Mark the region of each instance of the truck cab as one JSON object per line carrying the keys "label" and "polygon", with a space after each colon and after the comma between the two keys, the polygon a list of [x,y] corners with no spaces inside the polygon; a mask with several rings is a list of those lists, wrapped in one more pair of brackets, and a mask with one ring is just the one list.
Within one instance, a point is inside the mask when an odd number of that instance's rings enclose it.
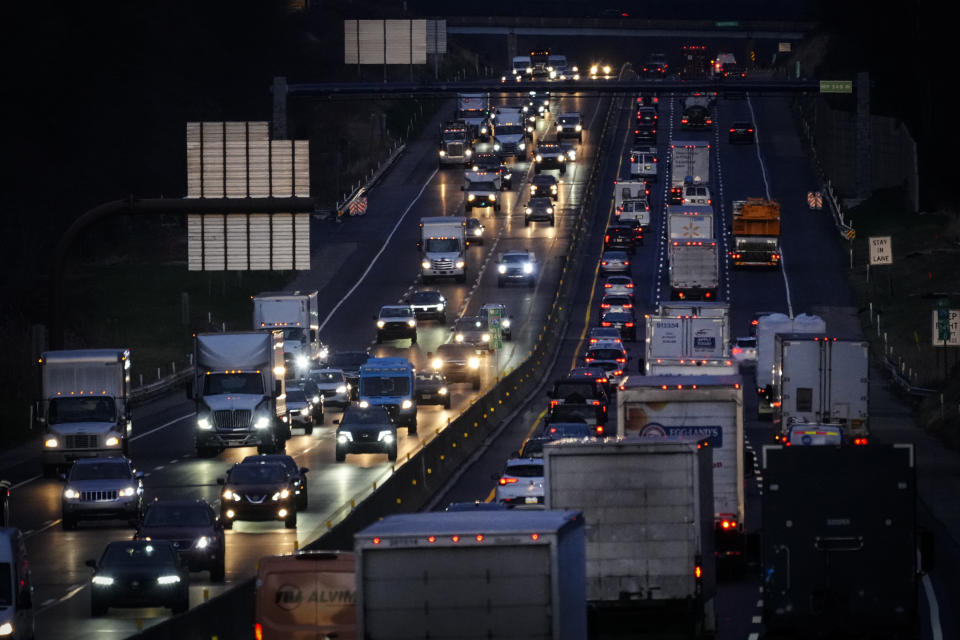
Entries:
{"label": "truck cab", "polygon": [[469,137],[471,140],[479,135],[480,128],[487,120],[490,109],[489,95],[485,93],[460,93],[458,97],[457,119],[463,121],[468,127],[470,133]]}
{"label": "truck cab", "polygon": [[253,319],[253,330],[268,330],[279,329],[283,331],[284,339],[284,364],[288,376],[303,376],[310,370],[322,366],[328,358],[328,348],[319,340],[319,326],[318,295],[317,291],[283,291],[260,293],[253,297],[254,308]]}
{"label": "truck cab", "polygon": [[399,426],[406,426],[410,435],[417,434],[417,405],[415,387],[415,369],[408,359],[397,357],[385,357],[383,358],[370,358],[360,369],[358,398],[360,407],[381,406],[387,410],[392,420]]}
{"label": "truck cab", "polygon": [[446,122],[441,131],[438,157],[438,162],[441,167],[450,165],[463,166],[470,162],[473,152],[470,146],[471,142],[468,126],[464,122],[458,121]]}
{"label": "truck cab", "polygon": [[459,282],[465,282],[466,276],[465,232],[466,228],[466,218],[455,216],[421,218],[418,246],[422,253],[421,270],[421,279],[425,284],[438,277],[453,277]]}
{"label": "truck cab", "polygon": [[526,160],[528,156],[528,146],[526,142],[525,126],[522,115],[519,111],[502,113],[496,117],[494,128],[494,150],[502,157],[512,156],[518,159]]}
{"label": "truck cab", "polygon": [[475,207],[490,207],[499,212],[501,207],[500,200],[501,182],[499,176],[492,173],[480,171],[465,173],[466,184],[462,188],[466,195],[465,200],[465,209],[470,212]]}
{"label": "truck cab", "polygon": [[67,465],[80,458],[126,454],[132,426],[132,418],[129,404],[130,384],[130,349],[91,349],[86,350],[52,351],[43,353],[38,361],[41,371],[41,399],[33,406],[33,422],[41,432],[42,463],[44,474],[49,477],[54,476],[58,468]]}

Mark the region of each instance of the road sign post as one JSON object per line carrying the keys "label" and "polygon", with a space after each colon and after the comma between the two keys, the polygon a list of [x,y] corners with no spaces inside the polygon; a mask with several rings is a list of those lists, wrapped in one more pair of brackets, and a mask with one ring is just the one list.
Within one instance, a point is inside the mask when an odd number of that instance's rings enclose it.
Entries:
{"label": "road sign post", "polygon": [[869,283],[870,270],[870,266],[875,265],[889,265],[893,263],[891,236],[883,237],[869,237],[869,261],[867,265],[867,274],[866,279]]}

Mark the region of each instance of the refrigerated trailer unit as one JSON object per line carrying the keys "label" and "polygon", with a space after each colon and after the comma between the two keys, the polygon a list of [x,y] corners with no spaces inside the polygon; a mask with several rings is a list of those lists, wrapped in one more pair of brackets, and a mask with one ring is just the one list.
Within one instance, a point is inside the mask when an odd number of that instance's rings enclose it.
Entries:
{"label": "refrigerated trailer unit", "polygon": [[730,357],[729,304],[713,302],[669,302],[660,304],[656,313],[645,315],[645,350],[642,370],[648,375],[729,375],[737,373],[737,365]]}

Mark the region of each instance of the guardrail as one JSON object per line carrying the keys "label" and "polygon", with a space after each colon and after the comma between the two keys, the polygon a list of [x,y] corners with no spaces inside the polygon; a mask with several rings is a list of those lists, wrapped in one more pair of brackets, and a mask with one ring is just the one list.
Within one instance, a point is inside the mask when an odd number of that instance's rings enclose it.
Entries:
{"label": "guardrail", "polygon": [[368,192],[373,187],[400,156],[406,147],[406,142],[401,143],[398,140],[388,156],[380,162],[376,168],[372,169],[367,181],[362,184],[358,182],[348,194],[340,201],[335,204],[335,214],[338,221],[341,221],[344,216],[352,215],[350,211],[352,204],[356,202]]}
{"label": "guardrail", "polygon": [[183,386],[193,376],[193,366],[188,366],[154,382],[134,388],[130,393],[130,401],[133,406],[145,403],[172,392],[178,388]]}
{"label": "guardrail", "polygon": [[[384,479],[356,495],[327,523],[329,531],[304,547],[308,549],[353,549],[353,534],[382,516],[394,513],[416,511],[424,506],[484,441],[485,437],[496,431],[513,409],[528,397],[528,393],[539,385],[544,366],[562,338],[568,317],[567,305],[575,294],[576,273],[584,253],[581,246],[593,221],[587,214],[597,194],[602,160],[610,145],[610,125],[621,110],[622,98],[614,98],[611,102],[600,133],[600,142],[575,220],[569,248],[562,259],[561,274],[556,294],[534,346],[525,360],[509,372],[455,420],[436,432],[430,440]],[[223,594],[195,607],[188,612],[164,621],[132,637],[137,640],[156,640],[170,638],[181,640],[203,640],[250,637],[252,627],[255,579],[251,578],[240,583]]]}

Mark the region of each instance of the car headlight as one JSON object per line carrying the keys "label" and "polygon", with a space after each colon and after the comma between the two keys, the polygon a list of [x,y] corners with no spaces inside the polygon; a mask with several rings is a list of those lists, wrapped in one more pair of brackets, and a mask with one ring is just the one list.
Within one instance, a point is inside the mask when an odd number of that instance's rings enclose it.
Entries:
{"label": "car headlight", "polygon": [[327,359],[329,355],[329,351],[327,347],[322,347],[319,353],[319,357],[322,361]]}
{"label": "car headlight", "polygon": [[529,133],[533,133],[535,128],[532,126],[528,126],[526,130]]}
{"label": "car headlight", "polygon": [[552,194],[557,194],[558,190],[556,185],[551,185],[550,189]]}
{"label": "car headlight", "polygon": [[439,156],[441,157],[445,157],[446,155],[446,153],[443,149],[439,150]]}
{"label": "car headlight", "polygon": [[532,208],[530,207],[526,207],[525,209],[525,213],[527,214],[531,214],[532,212]]}
{"label": "car headlight", "polygon": [[365,400],[361,400],[359,403],[360,408],[368,408],[370,405],[369,401]]}
{"label": "car headlight", "polygon": [[431,262],[428,260],[423,260],[421,265],[423,269],[430,269],[431,267]]}
{"label": "car headlight", "polygon": [[504,317],[501,321],[501,326],[504,328],[509,328],[511,323],[510,324],[510,319]]}
{"label": "car headlight", "polygon": [[610,74],[611,72],[611,68],[609,65],[605,65],[603,68],[603,73],[606,74]]}
{"label": "car headlight", "polygon": [[535,158],[535,161],[538,162],[542,162],[543,158],[541,154],[537,154]]}
{"label": "car headlight", "polygon": [[498,265],[498,272],[502,274],[506,274],[507,269],[506,265],[500,264],[502,265]]}
{"label": "car headlight", "polygon": [[273,494],[272,499],[273,501],[277,501],[282,499],[286,499],[289,497],[290,493],[288,489],[283,489]]}
{"label": "car headlight", "polygon": [[411,328],[416,326],[416,322],[415,319],[408,319],[407,322],[408,327],[412,327]]}
{"label": "car headlight", "polygon": [[301,370],[309,368],[310,364],[310,359],[306,356],[301,354],[296,357],[295,364],[296,367]]}
{"label": "car headlight", "polygon": [[443,363],[442,359],[438,358],[434,358],[431,364],[434,369],[438,370],[442,368],[443,367]]}
{"label": "car headlight", "polygon": [[567,152],[568,159],[572,161],[576,159],[576,154],[575,150],[572,149]]}
{"label": "car headlight", "polygon": [[104,443],[106,447],[115,447],[120,445],[120,439],[116,436],[109,436],[105,439]]}
{"label": "car headlight", "polygon": [[441,387],[438,389],[438,393],[441,395],[446,395],[448,392],[447,388],[444,386],[445,387]]}
{"label": "car headlight", "polygon": [[412,401],[408,399],[406,399],[402,401],[401,405],[401,409],[406,410],[410,409],[414,406]]}
{"label": "car headlight", "polygon": [[71,487],[67,487],[64,491],[64,498],[70,500],[79,499],[80,495],[79,491]]}
{"label": "car headlight", "polygon": [[379,432],[378,437],[378,441],[384,442],[388,444],[394,440],[394,433],[390,430],[384,430]]}
{"label": "car headlight", "polygon": [[591,65],[590,72],[592,74],[597,74],[599,70],[599,68],[597,65],[593,65],[592,67]]}
{"label": "car headlight", "polygon": [[501,145],[499,143],[495,143],[493,147],[494,151],[498,151],[501,149]]}
{"label": "car headlight", "polygon": [[114,584],[114,578],[107,576],[97,575],[92,578],[92,584],[100,586],[110,586]]}
{"label": "car headlight", "polygon": [[347,392],[347,387],[344,385],[340,385],[336,387],[336,393],[339,394],[343,394]]}
{"label": "car headlight", "polygon": [[455,337],[455,342],[457,342],[459,343],[464,341],[464,337],[463,334],[456,334]]}
{"label": "car headlight", "polygon": [[465,261],[461,260],[457,260],[454,266],[458,269],[463,269],[465,266]]}
{"label": "car headlight", "polygon": [[582,126],[581,124],[577,124],[575,127],[575,131],[579,132],[582,131]]}
{"label": "car headlight", "polygon": [[467,196],[468,201],[472,201],[476,198],[475,194],[471,193]]}
{"label": "car headlight", "polygon": [[488,200],[493,201],[497,200],[496,199],[496,194],[492,193],[488,194]]}
{"label": "car headlight", "polygon": [[240,501],[242,496],[238,493],[229,489],[225,489],[222,495],[225,500]]}
{"label": "car headlight", "polygon": [[563,127],[561,124],[557,124],[556,126],[556,130],[558,133],[563,131]]}
{"label": "car headlight", "polygon": [[198,549],[203,549],[207,548],[210,544],[210,540],[207,536],[202,536],[195,541],[194,547]]}
{"label": "car headlight", "polygon": [[319,395],[314,395],[312,398],[313,405],[314,404],[319,404],[321,401],[321,396]]}
{"label": "car headlight", "polygon": [[484,230],[480,228],[476,228],[474,231],[474,236],[477,237],[481,236],[483,231]]}
{"label": "car headlight", "polygon": [[386,323],[382,320],[378,320],[377,323],[376,322],[378,328],[384,328],[385,324]]}
{"label": "car headlight", "polygon": [[342,431],[337,434],[337,438],[338,442],[343,443],[352,442],[353,440],[351,432],[346,431]]}
{"label": "car headlight", "polygon": [[470,357],[468,360],[468,366],[472,369],[478,369],[480,364],[479,358],[475,357]]}
{"label": "car headlight", "polygon": [[482,129],[480,130],[481,134],[486,134],[488,129],[487,128],[486,126],[480,128]]}
{"label": "car headlight", "polygon": [[555,79],[557,74],[556,73],[555,71],[550,71],[550,73],[549,74],[551,79]]}
{"label": "car headlight", "polygon": [[527,74],[532,74],[533,70],[533,68],[531,67],[527,67],[525,71],[526,71]]}
{"label": "car headlight", "polygon": [[471,149],[467,149],[465,152],[465,157],[469,158],[470,157],[472,156],[472,151]]}
{"label": "car headlight", "polygon": [[560,155],[559,155],[558,159],[560,162],[564,162],[566,160],[566,156],[562,154]]}
{"label": "car headlight", "polygon": [[118,491],[118,496],[123,497],[132,497],[136,492],[136,488],[131,486],[127,486],[129,487],[125,487]]}
{"label": "car headlight", "polygon": [[547,206],[546,211],[548,214],[552,214],[553,213],[553,209],[552,207],[548,207]]}
{"label": "car headlight", "polygon": [[299,413],[303,416],[305,416],[309,415],[310,411],[309,407],[303,407],[300,411]]}
{"label": "car headlight", "polygon": [[51,437],[44,440],[44,448],[55,448],[59,447],[59,441],[55,438]]}
{"label": "car headlight", "polygon": [[265,416],[261,416],[256,419],[254,424],[254,428],[260,430],[266,429],[270,427],[270,420]]}
{"label": "car headlight", "polygon": [[533,266],[532,264],[528,262],[529,263],[524,263],[523,268],[523,272],[528,274],[533,272]]}
{"label": "car headlight", "polygon": [[180,582],[180,578],[178,575],[173,574],[169,575],[165,575],[157,577],[157,583],[160,585],[171,585],[176,584]]}
{"label": "car headlight", "polygon": [[482,342],[489,342],[490,340],[490,335],[485,333],[486,334],[483,334],[481,338]]}

